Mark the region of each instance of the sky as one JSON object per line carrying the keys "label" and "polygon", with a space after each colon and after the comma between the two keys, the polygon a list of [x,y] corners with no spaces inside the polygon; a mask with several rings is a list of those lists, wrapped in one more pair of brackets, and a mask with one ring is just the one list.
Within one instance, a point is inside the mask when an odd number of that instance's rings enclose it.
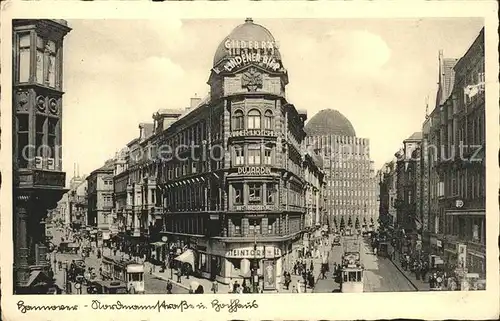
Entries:
{"label": "sky", "polygon": [[[357,136],[370,139],[370,153],[377,169],[390,160],[406,138],[420,129],[425,116],[426,96],[432,109],[434,105],[438,76],[438,52],[442,49],[446,58],[460,58],[473,42],[483,25],[483,20],[477,18],[403,19],[261,19],[254,18],[254,22],[265,26],[279,42],[283,65],[288,71],[287,100],[299,109],[307,109],[309,120],[320,110],[329,108],[338,110],[350,120],[355,129]],[[66,37],[64,47],[63,154],[63,166],[69,180],[73,175],[74,164],[78,162],[79,174],[87,174],[98,168],[139,134],[138,123],[151,122],[153,113],[162,108],[185,108],[192,96],[204,97],[209,89],[207,82],[217,46],[236,26],[245,21],[241,19],[151,20],[67,20],[72,30]]]}

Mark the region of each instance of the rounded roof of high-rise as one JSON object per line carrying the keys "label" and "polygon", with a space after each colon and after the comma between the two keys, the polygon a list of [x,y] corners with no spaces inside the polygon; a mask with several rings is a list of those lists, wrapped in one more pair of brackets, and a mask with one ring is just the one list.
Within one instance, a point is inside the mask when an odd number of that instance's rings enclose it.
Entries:
{"label": "rounded roof of high-rise", "polygon": [[[225,46],[225,42],[229,39],[230,40],[247,41],[258,41],[259,43],[264,42],[262,41],[275,43],[275,39],[269,30],[259,24],[255,24],[251,18],[247,18],[244,23],[235,27],[231,33],[226,37],[223,40],[219,45],[215,53],[213,61],[214,66],[229,55]],[[280,56],[279,50],[275,50],[275,56],[279,59],[281,59],[281,54]]]}
{"label": "rounded roof of high-rise", "polygon": [[350,121],[343,115],[339,111],[332,109],[326,109],[319,112],[307,122],[304,129],[307,135],[314,136],[341,135],[339,136],[356,136],[355,130]]}

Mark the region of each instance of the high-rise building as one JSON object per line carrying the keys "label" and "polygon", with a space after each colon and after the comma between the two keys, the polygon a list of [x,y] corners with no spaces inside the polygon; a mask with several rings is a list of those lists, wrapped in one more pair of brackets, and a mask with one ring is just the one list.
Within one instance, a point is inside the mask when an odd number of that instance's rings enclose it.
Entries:
{"label": "high-rise building", "polygon": [[47,211],[55,208],[57,203],[65,192],[65,174],[62,170],[62,157],[61,138],[62,134],[63,58],[63,43],[65,35],[71,30],[65,20],[51,20],[45,19],[35,20],[13,20],[13,100],[12,104],[13,120],[13,191],[14,283],[14,290],[16,294],[47,293],[54,286],[50,264],[47,258],[45,227]]}
{"label": "high-rise building", "polygon": [[374,172],[373,164],[370,159],[369,140],[357,137],[353,127],[349,120],[336,110],[327,109],[319,112],[306,124],[305,130],[307,134],[306,145],[312,147],[323,159],[323,169],[326,183],[325,192],[329,221],[330,226],[337,230],[357,229],[372,230],[378,222],[377,193],[377,178]]}

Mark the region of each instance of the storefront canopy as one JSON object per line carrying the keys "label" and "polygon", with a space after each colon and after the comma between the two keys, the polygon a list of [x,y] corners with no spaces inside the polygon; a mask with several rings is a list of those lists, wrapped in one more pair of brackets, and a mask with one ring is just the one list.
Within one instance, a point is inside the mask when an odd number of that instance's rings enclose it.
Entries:
{"label": "storefront canopy", "polygon": [[174,259],[181,262],[190,264],[194,270],[195,267],[194,262],[194,255],[193,251],[188,249],[188,250],[185,251],[177,257]]}

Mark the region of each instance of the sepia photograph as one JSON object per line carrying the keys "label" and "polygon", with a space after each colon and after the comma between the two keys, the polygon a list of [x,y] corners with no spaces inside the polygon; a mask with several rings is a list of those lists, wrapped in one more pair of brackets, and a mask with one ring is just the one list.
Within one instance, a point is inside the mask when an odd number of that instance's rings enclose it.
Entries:
{"label": "sepia photograph", "polygon": [[[132,309],[133,300],[151,300],[150,295],[162,295],[162,300],[177,302],[182,295],[206,294],[186,301],[223,298],[220,293],[252,305],[283,296],[305,303],[310,294],[330,294],[322,302],[371,293],[420,293],[438,296],[458,292],[479,293],[499,287],[486,276],[498,272],[498,264],[487,269],[487,224],[499,224],[487,214],[487,176],[498,178],[497,169],[486,175],[486,141],[489,131],[487,112],[488,79],[496,80],[499,70],[487,69],[487,30],[484,16],[304,17],[262,17],[254,11],[241,10],[230,17],[127,18],[13,17],[9,22],[11,66],[1,66],[12,71],[9,104],[2,101],[2,116],[11,111],[8,144],[2,130],[2,152],[9,154],[12,176],[5,180],[6,166],[1,169],[13,207],[2,207],[3,235],[4,247],[11,247],[12,262],[3,266],[2,294],[15,297],[9,307],[23,314],[38,309],[32,295],[81,295],[94,310],[101,310],[105,298],[113,297],[121,310]],[[223,309],[225,305],[211,301],[211,309]]]}

